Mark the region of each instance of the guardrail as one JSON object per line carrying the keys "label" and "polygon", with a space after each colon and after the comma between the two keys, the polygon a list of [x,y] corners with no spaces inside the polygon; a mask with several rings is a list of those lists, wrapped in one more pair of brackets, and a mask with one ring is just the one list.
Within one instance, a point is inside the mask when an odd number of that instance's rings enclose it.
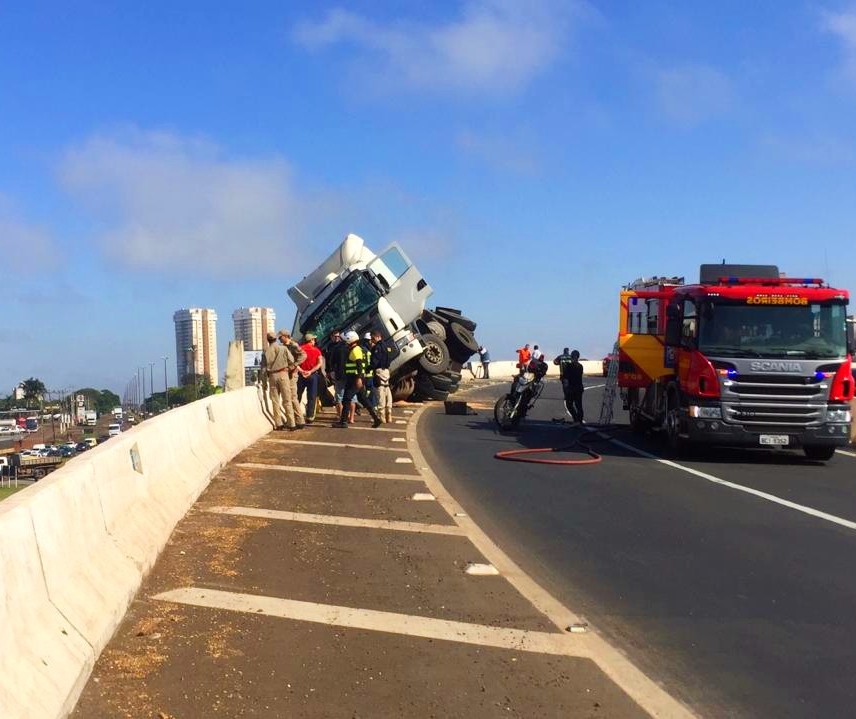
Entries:
{"label": "guardrail", "polygon": [[0,604],[0,716],[4,719],[55,719],[71,712],[101,651],[112,636],[147,572],[153,565],[174,528],[213,477],[233,456],[272,429],[264,397],[258,387],[250,387],[197,401],[151,419],[72,460],[40,482],[0,502],[0,593],[6,600]]}

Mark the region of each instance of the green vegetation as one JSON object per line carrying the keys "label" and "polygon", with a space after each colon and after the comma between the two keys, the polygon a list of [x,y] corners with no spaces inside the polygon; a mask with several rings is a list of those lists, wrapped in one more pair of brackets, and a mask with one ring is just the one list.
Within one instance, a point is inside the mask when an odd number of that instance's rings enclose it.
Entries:
{"label": "green vegetation", "polygon": [[99,391],[93,388],[82,388],[73,392],[72,395],[75,396],[79,394],[84,396],[88,407],[96,410],[99,416],[109,414],[113,408],[121,405],[120,397],[113,392],[107,389],[103,389]]}
{"label": "green vegetation", "polygon": [[4,486],[0,487],[0,501],[23,489],[30,485],[26,483],[19,483],[18,487],[10,486]]}
{"label": "green vegetation", "polygon": [[24,393],[24,400],[26,408],[38,407],[39,403],[42,399],[46,391],[46,387],[41,380],[31,377],[23,382],[21,386]]}

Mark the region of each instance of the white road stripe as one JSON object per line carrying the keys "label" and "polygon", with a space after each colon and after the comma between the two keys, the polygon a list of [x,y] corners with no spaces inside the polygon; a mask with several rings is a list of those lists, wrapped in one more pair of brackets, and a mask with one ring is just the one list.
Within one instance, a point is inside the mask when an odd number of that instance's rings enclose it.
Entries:
{"label": "white road stripe", "polygon": [[154,596],[157,600],[187,605],[204,607],[350,628],[519,651],[564,656],[588,657],[588,636],[520,630],[366,609],[362,609],[194,587],[185,587]]}
{"label": "white road stripe", "polygon": [[251,469],[269,470],[299,473],[304,473],[327,476],[337,476],[370,479],[391,479],[396,480],[423,481],[420,475],[347,471],[338,469],[315,468],[298,466],[268,464],[264,463],[251,463],[234,463],[236,467]]}
{"label": "white road stripe", "polygon": [[399,457],[395,459],[395,463],[404,464],[412,464],[413,460],[411,458],[407,457]]}
{"label": "white road stripe", "polygon": [[404,452],[409,451],[405,448],[401,448],[350,443],[338,443],[303,440],[275,439],[265,439],[264,442],[280,444],[293,445],[321,446],[354,449],[361,449],[394,452]]}
{"label": "white road stripe", "polygon": [[760,498],[849,529],[856,529],[856,522],[839,517],[750,487],[725,480],[707,473],[660,457],[621,441],[607,436],[602,433],[598,433],[603,437],[609,439],[614,444],[646,458],[654,460],[662,464],[699,477],[716,484],[728,487]]}
{"label": "white road stripe", "polygon": [[393,442],[405,442],[407,441],[406,438],[400,437],[395,437],[390,439]]}
{"label": "white road stripe", "polygon": [[420,533],[463,536],[463,531],[456,525],[442,525],[402,521],[366,519],[353,517],[315,514],[235,506],[236,507],[211,507],[204,510],[212,513],[256,517],[277,520],[340,526],[391,530]]}
{"label": "white road stripe", "polygon": [[856,453],[850,451],[839,449],[837,449],[836,452],[843,455],[851,457],[856,457]]}
{"label": "white road stripe", "polygon": [[[562,630],[569,626],[585,623],[585,619],[575,614],[530,577],[466,514],[461,506],[446,490],[425,460],[418,443],[418,421],[424,414],[424,408],[417,413],[414,423],[408,427],[408,437],[412,454],[430,491],[436,496],[438,501],[463,529],[470,540],[489,562],[539,611]],[[595,631],[585,635],[590,657],[601,669],[609,677],[653,717],[667,717],[675,719],[696,717],[691,711],[643,673],[622,653],[605,640]]]}
{"label": "white road stripe", "polygon": [[[375,433],[381,432],[382,433],[399,433],[406,432],[406,429],[400,428],[380,427],[374,428],[369,424],[349,424],[347,431],[369,431]],[[316,422],[312,425],[313,429],[318,427],[332,429],[329,425],[322,424]]]}

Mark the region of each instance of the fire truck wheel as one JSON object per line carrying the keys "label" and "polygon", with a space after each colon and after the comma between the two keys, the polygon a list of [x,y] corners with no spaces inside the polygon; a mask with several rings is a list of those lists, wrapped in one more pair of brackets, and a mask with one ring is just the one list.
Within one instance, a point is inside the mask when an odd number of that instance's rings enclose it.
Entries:
{"label": "fire truck wheel", "polygon": [[447,370],[449,366],[449,351],[444,342],[439,336],[430,333],[422,335],[422,339],[425,344],[424,352],[419,357],[418,362],[421,369],[428,374],[439,374]]}
{"label": "fire truck wheel", "polygon": [[631,429],[636,433],[642,434],[646,432],[650,429],[650,425],[648,421],[641,413],[639,405],[639,392],[638,388],[630,388],[628,391],[628,410]]}
{"label": "fire truck wheel", "polygon": [[679,399],[676,391],[673,390],[668,393],[668,399],[666,419],[666,434],[669,447],[676,454],[681,455],[686,448],[686,441],[681,435],[681,411]]}
{"label": "fire truck wheel", "polygon": [[824,461],[831,459],[834,455],[835,450],[835,446],[814,446],[810,445],[804,447],[803,450],[806,457],[811,460]]}

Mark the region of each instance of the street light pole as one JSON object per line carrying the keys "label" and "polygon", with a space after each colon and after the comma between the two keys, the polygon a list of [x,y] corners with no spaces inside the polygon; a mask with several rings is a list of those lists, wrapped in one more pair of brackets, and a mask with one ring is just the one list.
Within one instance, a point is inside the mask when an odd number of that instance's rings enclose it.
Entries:
{"label": "street light pole", "polygon": [[166,410],[169,410],[168,380],[167,375],[167,363],[168,357],[164,356],[162,359],[164,363],[164,375],[165,397],[165,402]]}
{"label": "street light pole", "polygon": [[153,399],[154,392],[153,377],[153,370],[154,362],[150,362],[149,364],[150,368],[150,393]]}

